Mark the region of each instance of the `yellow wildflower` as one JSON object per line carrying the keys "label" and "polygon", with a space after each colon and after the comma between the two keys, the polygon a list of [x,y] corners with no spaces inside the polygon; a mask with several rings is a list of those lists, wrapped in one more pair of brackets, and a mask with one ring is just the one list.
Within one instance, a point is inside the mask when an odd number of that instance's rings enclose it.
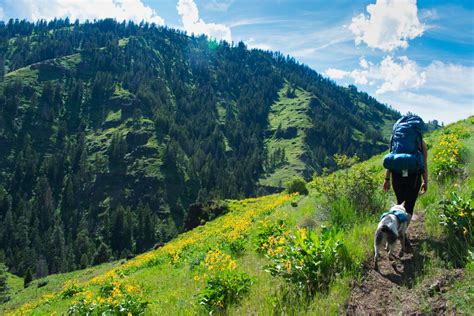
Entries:
{"label": "yellow wildflower", "polygon": [[120,288],[116,287],[112,290],[111,296],[112,294],[112,297],[118,297],[122,296],[122,294],[120,290]]}
{"label": "yellow wildflower", "polygon": [[301,237],[301,239],[305,240],[307,237],[307,232],[305,228],[301,228],[300,230],[299,228],[299,233]]}
{"label": "yellow wildflower", "polygon": [[227,269],[230,270],[232,270],[236,268],[236,264],[235,260],[231,260],[228,265]]}

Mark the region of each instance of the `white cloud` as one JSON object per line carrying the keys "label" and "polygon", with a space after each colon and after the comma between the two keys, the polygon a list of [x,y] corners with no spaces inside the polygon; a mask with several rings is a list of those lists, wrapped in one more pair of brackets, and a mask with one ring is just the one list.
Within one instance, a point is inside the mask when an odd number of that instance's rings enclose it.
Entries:
{"label": "white cloud", "polygon": [[439,18],[439,15],[437,10],[433,8],[431,9],[424,9],[420,10],[419,18],[423,21],[426,20],[435,20]]}
{"label": "white cloud", "polygon": [[342,79],[348,76],[350,76],[350,72],[345,71],[343,70],[332,68],[325,70],[325,75],[333,79]]}
{"label": "white cloud", "polygon": [[443,121],[445,123],[450,123],[474,115],[474,108],[473,99],[461,98],[456,98],[452,99],[446,96],[440,96],[428,93],[415,93],[407,91],[405,92],[389,93],[379,96],[378,101],[393,105],[398,110],[403,113],[409,112],[413,112],[421,116],[425,121],[434,119]]}
{"label": "white cloud", "polygon": [[364,70],[365,71],[355,71],[355,70],[351,72],[350,75],[356,84],[365,85],[368,83],[368,75],[369,75],[368,71]]}
{"label": "white cloud", "polygon": [[181,17],[184,28],[188,33],[200,34],[204,34],[212,38],[220,40],[225,40],[229,42],[231,41],[231,31],[229,27],[223,24],[209,23],[204,22],[199,16],[199,12],[196,3],[192,0],[179,0],[177,5],[177,9],[178,13]]}
{"label": "white cloud", "polygon": [[239,19],[232,21],[228,22],[228,26],[232,28],[236,27],[249,26],[259,25],[270,24],[280,24],[288,22],[288,20],[283,19],[279,19],[271,17],[256,17],[250,18],[251,17],[247,18]]}
{"label": "white cloud", "polygon": [[270,50],[272,50],[272,46],[268,44],[264,43],[258,42],[253,38],[252,37],[245,41],[245,42],[248,47],[248,48],[253,49]]}
{"label": "white cloud", "polygon": [[[474,67],[457,64],[449,64],[438,61],[434,61],[426,67],[421,67],[404,56],[397,59],[390,57],[385,57],[380,64],[374,64],[362,58],[360,62],[362,68],[348,71],[333,68],[326,70],[325,74],[336,80],[348,80],[361,85],[367,85],[368,90],[376,90],[377,98],[381,102],[393,105],[397,109],[404,113],[409,111],[417,113],[427,120],[438,119],[448,123],[474,115]],[[373,83],[375,89],[370,88]]]}
{"label": "white cloud", "polygon": [[317,51],[316,48],[312,47],[306,48],[299,48],[299,47],[294,50],[292,50],[288,53],[290,56],[302,58],[309,58],[315,55],[316,51]]}
{"label": "white cloud", "polygon": [[334,79],[341,79],[347,77],[352,79],[356,84],[365,85],[370,83],[374,84],[378,83],[376,93],[380,94],[392,91],[398,91],[415,89],[420,87],[426,82],[426,72],[420,70],[416,62],[410,60],[405,56],[395,59],[390,56],[386,56],[379,65],[375,65],[369,62],[365,59],[361,58],[360,63],[361,69],[356,69],[349,72],[347,71],[335,69],[328,69],[325,74]]}
{"label": "white cloud", "polygon": [[370,15],[361,14],[353,18],[349,28],[355,34],[355,41],[357,45],[363,42],[367,44],[367,47],[380,49],[384,51],[391,51],[397,48],[404,48],[408,47],[408,40],[415,38],[423,34],[424,26],[419,22],[416,0],[377,0],[376,4],[371,4],[367,6],[367,11]]}
{"label": "white cloud", "polygon": [[371,68],[375,71],[375,80],[379,75],[384,82],[383,83],[376,92],[378,94],[390,91],[397,91],[409,89],[418,88],[424,84],[426,79],[426,73],[418,71],[416,62],[409,60],[405,55],[399,58],[400,63],[395,62],[391,57],[386,57],[381,63],[380,67]]}
{"label": "white cloud", "polygon": [[360,66],[365,69],[369,68],[369,64],[367,60],[365,58],[361,58],[359,62]]}
{"label": "white cloud", "polygon": [[435,60],[426,69],[426,75],[427,79],[426,86],[427,88],[447,94],[469,97],[474,103],[474,67],[470,67],[457,64],[448,64]]}
{"label": "white cloud", "polygon": [[208,0],[204,5],[206,9],[216,11],[226,12],[233,3],[236,0]]}
{"label": "white cloud", "polygon": [[98,1],[80,0],[6,0],[0,9],[3,9],[5,16],[16,18],[23,18],[34,21],[40,19],[50,20],[54,18],[61,18],[68,17],[72,20],[78,19],[82,20],[91,19],[114,18],[120,21],[125,20],[131,20],[135,22],[145,21],[163,25],[164,21],[153,9],[146,5],[140,0],[102,0]]}

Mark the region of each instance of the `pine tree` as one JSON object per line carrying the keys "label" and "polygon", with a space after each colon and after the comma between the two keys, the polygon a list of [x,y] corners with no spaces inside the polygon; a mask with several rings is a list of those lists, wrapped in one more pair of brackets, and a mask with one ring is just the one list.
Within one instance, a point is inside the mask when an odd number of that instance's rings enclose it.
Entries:
{"label": "pine tree", "polygon": [[94,264],[99,264],[107,262],[111,259],[111,251],[109,247],[103,242],[101,242],[98,248],[94,258]]}
{"label": "pine tree", "polygon": [[63,190],[62,197],[61,210],[61,214],[62,220],[66,229],[76,226],[74,222],[73,214],[76,207],[75,202],[74,188],[72,178],[71,176],[67,176],[66,184]]}
{"label": "pine tree", "polygon": [[41,255],[37,261],[36,266],[36,272],[35,274],[36,278],[41,278],[47,276],[49,273],[48,265],[46,260],[44,256]]}
{"label": "pine tree", "polygon": [[85,217],[83,217],[80,222],[76,239],[74,242],[74,249],[75,257],[79,259],[78,263],[81,268],[85,268],[89,266],[92,262],[94,254],[94,246],[90,239],[89,234],[87,227],[87,221]]}
{"label": "pine tree", "polygon": [[29,267],[26,271],[26,273],[24,279],[24,288],[27,288],[29,286],[33,279],[32,273],[30,268]]}
{"label": "pine tree", "polygon": [[57,273],[64,272],[68,270],[66,265],[66,252],[64,232],[62,227],[62,223],[58,218],[55,222],[53,232],[50,238],[49,243],[49,254],[48,258],[50,262],[49,267],[50,265],[50,273]]}
{"label": "pine tree", "polygon": [[0,257],[0,304],[4,303],[7,299],[8,301],[7,294],[8,289],[7,280],[6,267],[3,261],[3,254],[1,254]]}
{"label": "pine tree", "polygon": [[5,60],[3,52],[0,52],[0,83],[4,81],[5,69]]}
{"label": "pine tree", "polygon": [[39,180],[36,186],[35,191],[35,196],[33,202],[33,207],[37,215],[38,213],[40,231],[44,232],[48,230],[52,226],[54,222],[54,201],[51,188],[47,179],[43,174]]}

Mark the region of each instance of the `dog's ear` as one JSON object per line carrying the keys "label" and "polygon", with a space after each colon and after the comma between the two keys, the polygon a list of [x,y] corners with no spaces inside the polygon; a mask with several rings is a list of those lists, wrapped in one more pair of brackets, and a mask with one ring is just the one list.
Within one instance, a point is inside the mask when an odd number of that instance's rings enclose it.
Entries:
{"label": "dog's ear", "polygon": [[405,208],[405,201],[403,201],[400,205]]}

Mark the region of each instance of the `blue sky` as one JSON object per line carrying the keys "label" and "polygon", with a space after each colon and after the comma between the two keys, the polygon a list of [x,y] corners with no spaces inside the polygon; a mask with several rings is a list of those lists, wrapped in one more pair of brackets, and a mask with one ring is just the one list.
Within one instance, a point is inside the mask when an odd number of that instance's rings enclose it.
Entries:
{"label": "blue sky", "polygon": [[474,114],[474,1],[448,1],[382,0],[363,1],[271,0],[101,0],[0,0],[0,20],[15,17],[32,19],[70,16],[72,18],[87,19],[114,17],[118,19],[146,20],[184,30],[190,33],[203,33],[215,38],[236,42],[243,41],[251,48],[275,50],[292,56],[342,85],[354,84],[382,102],[390,105],[404,113],[408,111],[418,113],[426,120],[436,119],[448,123]]}

